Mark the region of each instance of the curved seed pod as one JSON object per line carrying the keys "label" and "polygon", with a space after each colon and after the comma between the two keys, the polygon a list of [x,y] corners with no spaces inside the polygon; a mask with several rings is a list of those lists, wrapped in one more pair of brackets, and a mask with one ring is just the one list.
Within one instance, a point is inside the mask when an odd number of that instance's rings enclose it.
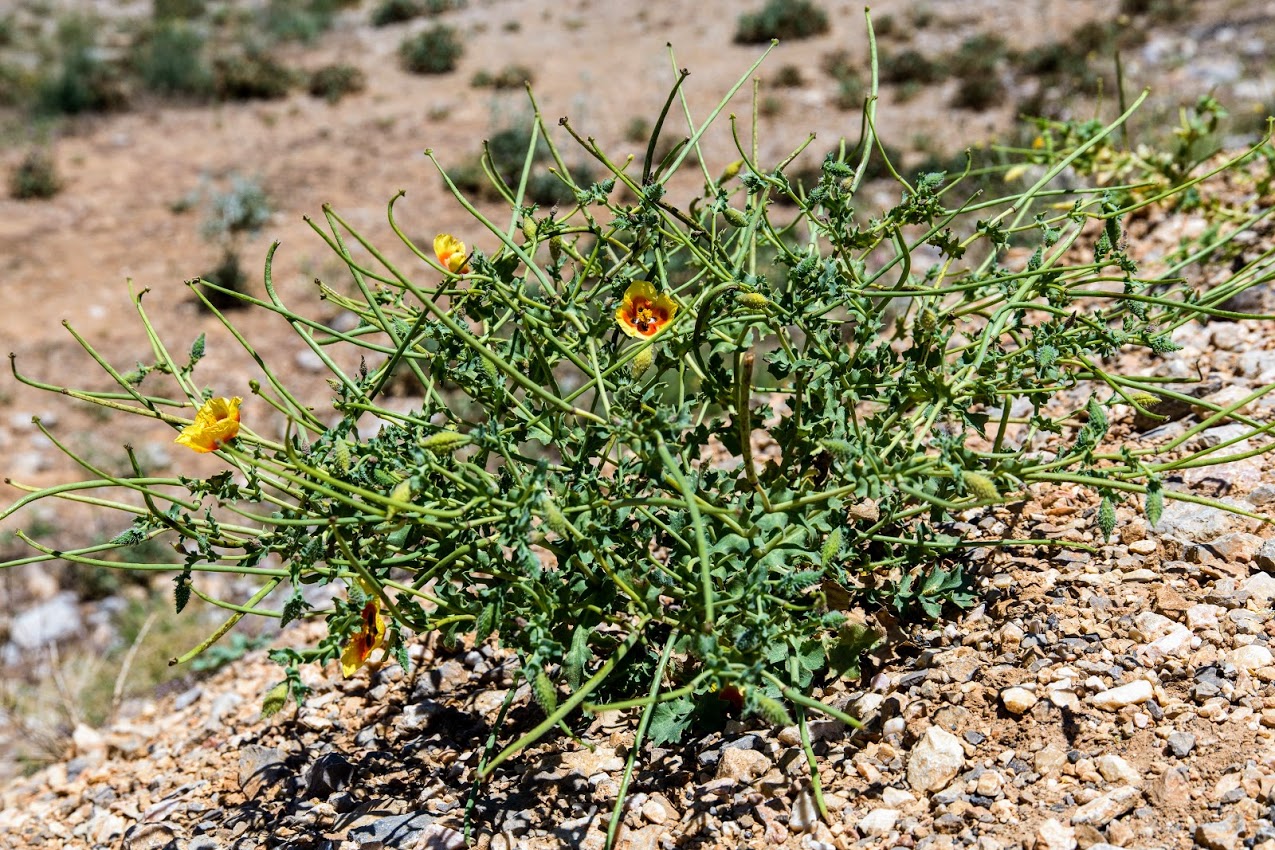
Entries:
{"label": "curved seed pod", "polygon": [[967,490],[979,500],[984,501],[996,500],[1000,498],[1000,494],[995,484],[989,477],[977,472],[967,470],[962,472],[962,477]]}
{"label": "curved seed pod", "polygon": [[468,443],[470,438],[466,435],[455,431],[443,430],[423,438],[418,445],[422,448],[436,455],[449,453]]}
{"label": "curved seed pod", "polygon": [[654,363],[654,353],[652,347],[648,346],[637,353],[630,364],[632,377],[636,379],[642,376]]}

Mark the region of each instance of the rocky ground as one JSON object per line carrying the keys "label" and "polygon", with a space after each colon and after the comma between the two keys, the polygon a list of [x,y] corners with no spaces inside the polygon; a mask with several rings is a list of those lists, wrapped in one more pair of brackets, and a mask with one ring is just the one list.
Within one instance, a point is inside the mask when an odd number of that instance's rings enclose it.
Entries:
{"label": "rocky ground", "polygon": [[[1270,530],[1210,508],[1171,503],[1155,530],[1125,507],[1111,544],[1100,543],[1089,498],[1065,489],[1038,492],[1022,510],[966,518],[982,532],[1094,544],[1095,554],[1048,546],[987,554],[978,562],[978,606],[941,629],[907,624],[861,683],[836,684],[821,697],[864,720],[862,731],[821,719],[811,724],[830,820],[818,820],[797,731],[739,724],[681,747],[641,752],[620,847],[977,847],[1275,848],[1274,542]],[[403,217],[424,236],[462,223],[418,155],[427,144],[453,161],[472,150],[511,101],[474,95],[464,84],[475,70],[516,60],[537,67],[541,103],[620,145],[626,116],[658,112],[669,77],[663,42],[675,38],[679,63],[693,69],[693,104],[700,112],[755,56],[721,29],[739,10],[723,0],[685,12],[681,4],[475,3],[450,19],[465,30],[470,51],[457,75],[421,82],[392,68],[399,31],[371,31],[355,13],[295,61],[357,60],[369,74],[369,91],[334,108],[297,95],[278,103],[195,109],[159,106],[70,126],[56,142],[68,189],[48,203],[0,201],[1,331],[24,367],[44,378],[90,366],[57,324],[66,317],[118,362],[131,363],[147,352],[120,280],[146,287],[160,333],[186,342],[217,325],[194,308],[179,281],[206,270],[218,257],[175,203],[199,187],[248,171],[260,175],[277,203],[270,225],[243,245],[245,258],[262,256],[269,239],[284,238],[277,277],[287,300],[311,299],[313,278],[332,269],[300,218],[330,200],[358,226],[383,230],[383,201],[408,186]],[[632,717],[597,717],[576,742],[556,737],[505,764],[488,785],[473,789],[475,763],[515,672],[490,645],[450,652],[424,641],[413,647],[411,672],[392,664],[344,682],[336,668],[304,671],[314,693],[303,708],[262,719],[261,700],[280,672],[255,651],[208,677],[186,676],[163,693],[127,691],[99,729],[71,709],[45,726],[6,703],[0,737],[6,752],[31,758],[33,730],[49,734],[38,771],[21,777],[15,759],[0,765],[0,848],[226,849],[460,846],[467,820],[479,848],[600,847],[632,734]],[[50,682],[49,700],[82,701],[63,680],[73,662],[112,647],[107,696],[124,652],[119,615],[141,592],[134,586],[87,603],[70,572],[7,570],[0,581],[3,684]],[[1180,99],[1227,84],[1243,110],[1270,100],[1271,81],[1244,69],[1264,55],[1270,16],[1262,3],[1208,2],[1180,29],[1159,29],[1126,65]],[[5,474],[36,483],[65,479],[72,471],[30,423],[32,415],[104,454],[124,440],[163,446],[171,434],[129,433],[5,379],[0,444]],[[1124,363],[1186,378],[1202,368],[1209,392],[1232,393],[1275,381],[1275,327],[1218,323],[1179,330],[1184,350],[1160,363]],[[772,133],[796,125],[766,154],[777,159],[811,127],[827,139],[858,130],[829,105],[833,86],[819,69],[822,54],[848,44],[861,54],[859,8],[840,10],[828,37],[782,46],[774,64],[795,63],[808,81],[764,121]],[[1045,5],[981,2],[951,14],[934,4],[939,23],[915,38],[940,50],[990,26],[1035,43],[1105,11],[1101,3]],[[1009,127],[1013,108],[981,114],[945,110],[946,91],[904,98],[888,90],[882,109],[910,110],[892,140],[938,139],[954,149]],[[1172,483],[1270,514],[1275,498],[1271,461],[1251,458]],[[267,320],[243,318],[266,358],[303,388],[322,389],[322,377]],[[1167,251],[1200,220],[1140,224],[1138,252]],[[229,343],[211,346],[207,364],[229,384],[243,385],[253,370]],[[1148,433],[1117,423],[1132,440],[1168,440],[1199,416],[1191,411]],[[40,522],[97,538],[119,531],[53,513]],[[519,694],[506,737],[537,720],[525,694]],[[876,11],[905,19],[915,4],[879,3]],[[174,469],[185,460],[156,449],[149,462]],[[1225,423],[1198,436],[1202,445],[1230,438]],[[293,629],[277,642],[305,643],[318,635]],[[1268,398],[1247,412],[1261,419],[1275,413]],[[566,32],[572,49],[542,49]],[[519,32],[491,25],[494,19],[518,19]],[[620,85],[613,68],[633,69]]]}

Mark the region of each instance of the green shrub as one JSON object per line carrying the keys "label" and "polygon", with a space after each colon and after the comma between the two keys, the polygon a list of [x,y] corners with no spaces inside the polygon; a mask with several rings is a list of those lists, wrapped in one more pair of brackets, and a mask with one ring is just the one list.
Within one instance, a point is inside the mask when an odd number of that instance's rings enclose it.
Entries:
{"label": "green shrub", "polygon": [[740,15],[733,41],[743,44],[765,43],[773,39],[803,39],[826,33],[830,27],[826,13],[811,0],[770,0],[757,12]]}
{"label": "green shrub", "polygon": [[946,63],[949,73],[958,77],[966,78],[993,72],[1007,52],[1007,46],[1003,38],[995,34],[982,33],[967,39],[947,58]]}
{"label": "green shrub", "polygon": [[915,83],[925,85],[941,82],[948,77],[949,70],[942,60],[932,59],[923,52],[913,49],[907,49],[895,54],[882,54],[879,60],[879,72],[882,82],[893,84]]}
{"label": "green shrub", "polygon": [[175,20],[190,20],[203,17],[207,11],[206,0],[152,0],[152,18],[157,22],[163,22]]}
{"label": "green shrub", "polygon": [[804,86],[806,82],[800,68],[794,65],[782,65],[771,79],[771,85],[780,88],[799,88]]}
{"label": "green shrub", "polygon": [[210,241],[223,242],[241,234],[256,232],[267,223],[271,214],[270,202],[264,189],[257,180],[237,175],[232,178],[229,190],[212,195],[208,202],[208,209],[202,228],[203,236]]}
{"label": "green shrub", "polygon": [[200,285],[199,290],[203,297],[197,303],[204,309],[211,307],[221,311],[240,309],[246,307],[248,303],[235,295],[248,293],[248,278],[242,268],[238,252],[231,249],[226,249],[217,265],[212,269],[201,275],[199,279],[215,285],[221,289]]}
{"label": "green shrub", "polygon": [[37,78],[20,65],[7,62],[0,62],[0,106],[17,106],[29,101],[35,86]]}
{"label": "green shrub", "polygon": [[263,52],[252,51],[241,54],[219,57],[214,64],[214,91],[220,100],[276,99],[285,97],[295,82],[295,73]]}
{"label": "green shrub", "polygon": [[[1174,257],[1140,268],[1124,222],[1152,207],[1217,190],[1194,179],[1185,147],[1159,155],[1116,141],[1123,122],[1038,123],[1042,140],[1012,164],[1041,168],[1040,179],[998,197],[965,176],[931,171],[899,182],[879,209],[861,189],[889,116],[876,114],[857,150],[841,144],[805,183],[788,172],[804,147],[757,162],[698,162],[684,181],[676,172],[700,151],[640,176],[581,133],[582,152],[609,166],[606,180],[572,185],[573,202],[547,211],[516,197],[494,218],[465,204],[443,168],[444,186],[470,215],[459,234],[416,245],[392,219],[386,245],[327,206],[312,224],[350,276],[318,285],[320,297],[358,316],[358,332],[338,333],[273,296],[253,304],[281,318],[329,368],[330,397],[302,397],[268,361],[268,348],[221,315],[254,378],[233,378],[224,356],[208,369],[204,334],[172,344],[149,328],[154,362],[107,373],[121,389],[84,391],[13,370],[19,381],[171,426],[203,465],[198,475],[136,475],[83,482],[118,533],[105,545],[69,550],[35,541],[32,559],[100,565],[103,551],[161,538],[172,544],[177,609],[188,604],[205,571],[238,571],[259,589],[234,607],[283,621],[322,617],[328,632],[315,646],[274,651],[284,670],[266,708],[306,695],[300,665],[338,662],[348,676],[371,658],[409,665],[408,636],[432,633],[448,646],[495,641],[518,658],[508,700],[534,719],[511,731],[504,713],[461,782],[527,775],[504,763],[555,730],[578,736],[605,710],[640,713],[632,755],[726,720],[727,708],[775,728],[798,724],[811,712],[856,723],[826,697],[838,680],[861,678],[863,658],[898,635],[894,624],[940,620],[979,602],[972,548],[1033,546],[999,521],[1038,492],[1061,485],[1093,506],[1094,546],[1139,512],[1154,526],[1171,499],[1263,517],[1178,488],[1181,471],[1245,458],[1272,447],[1268,424],[1236,413],[1275,390],[1269,385],[1228,406],[1193,398],[1203,421],[1174,439],[1139,441],[1115,421],[1175,393],[1150,374],[1178,348],[1173,334],[1272,276],[1266,263],[1185,275],[1203,254],[1223,250],[1270,215],[1250,198],[1215,215],[1206,235]],[[490,165],[541,158],[526,128],[491,139]],[[58,484],[0,512],[3,522],[47,499],[83,500],[81,485]],[[422,388],[409,407],[387,401],[386,390],[404,368]],[[1251,167],[1269,183],[1271,160],[1237,158],[1221,166],[1222,178]],[[1204,446],[1198,432],[1227,419],[1239,430],[1225,444]],[[1182,132],[1211,133],[1218,109],[1203,102]],[[318,582],[343,589],[315,610],[305,589]],[[712,121],[690,116],[667,136],[708,132]],[[533,131],[549,148],[544,162],[564,160],[538,116]],[[1051,187],[1065,171],[1075,190]],[[624,784],[613,814],[624,814]]]}
{"label": "green shrub", "polygon": [[1007,92],[1003,82],[996,76],[989,74],[961,78],[951,101],[953,107],[960,109],[983,111],[1003,103]]}
{"label": "green shrub", "polygon": [[418,17],[438,15],[464,6],[464,0],[382,0],[373,11],[370,19],[373,26],[382,27],[411,20]]}
{"label": "green shrub", "polygon": [[419,0],[383,0],[374,9],[370,19],[373,26],[381,27],[407,21],[425,14],[424,3]]}
{"label": "green shrub", "polygon": [[454,70],[463,52],[463,44],[454,28],[439,25],[423,31],[404,40],[401,44],[399,50],[400,61],[404,69],[411,73],[422,74],[445,74]]}
{"label": "green shrub", "polygon": [[534,81],[534,72],[526,66],[515,64],[505,65],[500,71],[493,74],[484,69],[477,72],[471,79],[471,86],[478,88],[489,88],[500,90],[522,89]]}
{"label": "green shrub", "polygon": [[206,57],[204,36],[197,29],[181,21],[167,20],[151,29],[133,48],[132,63],[134,70],[146,88],[160,94],[204,98],[213,93],[213,74]]}
{"label": "green shrub", "polygon": [[260,28],[272,38],[282,41],[298,41],[310,44],[331,27],[337,7],[337,0],[270,0],[260,12]]}
{"label": "green shrub", "polygon": [[92,18],[73,16],[61,20],[57,28],[56,55],[52,62],[43,69],[36,84],[36,107],[39,112],[48,115],[69,115],[118,109],[126,106],[127,98],[117,69],[100,59],[94,37],[99,26]]}
{"label": "green shrub", "polygon": [[26,154],[10,175],[9,188],[11,197],[18,200],[47,199],[56,195],[61,190],[61,183],[57,176],[56,167],[52,156],[47,150],[35,149]]}
{"label": "green shrub", "polygon": [[324,98],[328,103],[335,103],[347,95],[363,91],[366,85],[366,78],[362,70],[354,66],[345,64],[332,64],[318,69],[310,75],[308,90],[312,96]]}

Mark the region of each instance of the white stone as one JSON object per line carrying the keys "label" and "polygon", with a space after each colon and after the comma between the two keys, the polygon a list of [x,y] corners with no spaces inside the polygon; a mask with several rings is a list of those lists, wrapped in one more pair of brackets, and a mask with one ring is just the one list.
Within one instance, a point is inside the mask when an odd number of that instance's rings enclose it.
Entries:
{"label": "white stone", "polygon": [[965,759],[964,748],[956,736],[938,726],[930,726],[913,748],[908,761],[907,779],[913,790],[922,792],[937,791],[946,786],[964,767]]}
{"label": "white stone", "polygon": [[1230,662],[1237,668],[1249,671],[1268,666],[1275,662],[1275,658],[1270,649],[1258,644],[1252,644],[1232,650],[1228,656]]}
{"label": "white stone", "polygon": [[1033,707],[1039,699],[1031,690],[1021,687],[1010,687],[1001,692],[1001,699],[1007,711],[1015,715],[1022,715]]}
{"label": "white stone", "polygon": [[1257,572],[1240,583],[1239,589],[1248,592],[1250,596],[1250,603],[1256,603],[1258,607],[1266,608],[1271,606],[1272,601],[1275,600],[1275,577],[1265,572]]}
{"label": "white stone", "polygon": [[1186,624],[1192,631],[1201,631],[1218,628],[1219,623],[1218,617],[1224,609],[1216,605],[1203,603],[1190,606],[1186,612]]}
{"label": "white stone", "polygon": [[1108,754],[1099,757],[1095,760],[1095,764],[1100,774],[1109,782],[1121,782],[1127,785],[1137,785],[1141,783],[1141,775],[1132,765],[1120,756],[1112,754]]}
{"label": "white stone", "polygon": [[873,836],[884,837],[892,832],[901,814],[897,810],[885,808],[872,810],[859,821],[858,830],[865,836]]}
{"label": "white stone", "polygon": [[916,797],[908,791],[890,786],[886,786],[881,794],[881,800],[888,807],[894,809],[901,809],[906,807],[911,804],[916,802]]}
{"label": "white stone", "polygon": [[1150,646],[1155,649],[1170,657],[1178,655],[1189,649],[1193,635],[1190,629],[1181,624],[1175,623],[1168,632],[1152,642]]}
{"label": "white stone", "polygon": [[1073,828],[1051,818],[1043,822],[1038,829],[1035,846],[1037,850],[1075,850],[1077,842]]}
{"label": "white stone", "polygon": [[1089,702],[1097,708],[1113,710],[1127,706],[1141,703],[1153,698],[1153,688],[1151,683],[1145,680],[1136,680],[1127,684],[1092,695],[1088,698]]}
{"label": "white stone", "polygon": [[1140,794],[1139,790],[1131,786],[1121,786],[1079,807],[1072,816],[1072,825],[1086,824],[1100,829],[1115,819],[1133,809]]}
{"label": "white stone", "polygon": [[1135,616],[1134,623],[1137,628],[1141,640],[1148,642],[1152,641],[1168,632],[1173,627],[1174,622],[1163,615],[1150,611],[1145,611]]}

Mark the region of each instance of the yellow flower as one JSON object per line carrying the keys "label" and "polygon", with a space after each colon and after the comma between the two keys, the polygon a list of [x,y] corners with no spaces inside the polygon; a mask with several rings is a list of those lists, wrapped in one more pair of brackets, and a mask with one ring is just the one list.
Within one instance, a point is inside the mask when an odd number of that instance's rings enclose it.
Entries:
{"label": "yellow flower", "polygon": [[384,641],[386,630],[385,623],[381,615],[379,601],[373,596],[365,605],[361,613],[362,625],[360,631],[354,634],[342,652],[341,659],[342,674],[347,678],[351,677],[367,660],[372,653],[381,646]]}
{"label": "yellow flower", "polygon": [[621,304],[616,312],[616,319],[622,331],[629,336],[636,338],[650,338],[671,322],[678,308],[676,303],[665,294],[657,292],[650,282],[642,280],[632,282],[626,291]]}
{"label": "yellow flower", "polygon": [[441,265],[454,274],[465,274],[470,272],[465,244],[450,234],[440,234],[435,237],[434,244],[434,251]]}
{"label": "yellow flower", "polygon": [[212,452],[223,447],[238,434],[240,426],[240,414],[239,407],[242,401],[240,397],[227,398],[216,397],[206,401],[196,414],[195,421],[181,431],[175,441],[200,453]]}

